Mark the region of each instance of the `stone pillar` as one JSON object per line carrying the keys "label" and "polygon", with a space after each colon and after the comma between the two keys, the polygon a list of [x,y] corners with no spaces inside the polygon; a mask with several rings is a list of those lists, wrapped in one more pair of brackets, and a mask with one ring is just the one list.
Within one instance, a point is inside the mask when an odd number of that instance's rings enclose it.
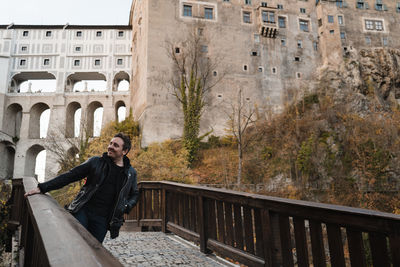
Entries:
{"label": "stone pillar", "polygon": [[[20,139],[23,140],[28,139],[29,137],[29,129],[30,113],[26,111],[23,111],[22,114],[21,126],[20,135]],[[17,166],[19,165],[14,165]]]}

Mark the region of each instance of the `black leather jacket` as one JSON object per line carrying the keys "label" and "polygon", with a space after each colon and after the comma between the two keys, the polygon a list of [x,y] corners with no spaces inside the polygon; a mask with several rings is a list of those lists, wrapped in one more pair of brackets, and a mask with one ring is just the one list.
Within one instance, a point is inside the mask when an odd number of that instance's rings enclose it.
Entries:
{"label": "black leather jacket", "polygon": [[[111,159],[104,153],[102,157],[93,157],[87,160],[87,161],[65,173],[58,176],[53,179],[38,185],[42,193],[61,188],[66,185],[84,178],[88,177],[85,184],[75,198],[67,208],[71,213],[75,213],[81,209],[84,204],[88,202],[107,176],[110,168],[110,164],[113,164]],[[124,172],[125,176],[121,191],[119,193],[116,203],[113,203],[114,207],[112,214],[109,219],[109,228],[112,239],[118,236],[119,230],[123,223],[123,214],[128,212],[137,204],[139,193],[137,186],[137,174],[134,168],[131,166],[128,158],[124,155]]]}

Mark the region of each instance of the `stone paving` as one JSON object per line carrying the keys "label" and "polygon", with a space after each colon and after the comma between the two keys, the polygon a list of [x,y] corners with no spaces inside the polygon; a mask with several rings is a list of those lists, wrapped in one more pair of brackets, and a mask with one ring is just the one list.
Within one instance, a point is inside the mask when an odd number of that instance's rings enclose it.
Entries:
{"label": "stone paving", "polygon": [[224,266],[237,266],[226,261],[214,255],[206,255],[200,252],[199,247],[172,234],[165,234],[161,232],[127,232],[121,231],[119,237],[110,241],[108,234],[102,245],[109,250],[124,266],[141,266],[139,267],[152,266],[213,266],[217,267]]}

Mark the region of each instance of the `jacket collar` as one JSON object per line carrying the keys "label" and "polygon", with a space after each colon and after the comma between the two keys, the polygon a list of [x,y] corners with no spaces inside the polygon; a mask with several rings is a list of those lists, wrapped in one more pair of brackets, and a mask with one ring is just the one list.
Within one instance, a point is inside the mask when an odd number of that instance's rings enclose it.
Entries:
{"label": "jacket collar", "polygon": [[[124,168],[125,170],[129,169],[130,165],[131,166],[129,158],[128,158],[125,154],[123,158]],[[107,152],[104,152],[102,156],[103,159],[109,164],[115,164],[111,158],[107,155]]]}

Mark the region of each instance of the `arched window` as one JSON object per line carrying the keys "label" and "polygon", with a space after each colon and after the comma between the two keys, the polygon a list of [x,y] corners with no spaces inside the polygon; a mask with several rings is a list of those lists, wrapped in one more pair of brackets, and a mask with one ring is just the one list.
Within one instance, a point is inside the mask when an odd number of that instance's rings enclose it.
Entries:
{"label": "arched window", "polygon": [[5,179],[9,179],[13,178],[14,163],[15,155],[15,150],[10,142],[0,142],[0,153],[2,160],[0,160],[0,180]]}
{"label": "arched window", "polygon": [[20,132],[22,116],[22,109],[21,105],[15,103],[8,106],[4,117],[4,131],[8,134],[13,137],[18,137],[20,136]]}
{"label": "arched window", "polygon": [[33,105],[30,111],[29,130],[29,138],[33,139],[42,138],[46,137],[47,133],[48,125],[50,117],[50,109],[48,105],[44,103],[38,103],[34,105]]}
{"label": "arched window", "polygon": [[87,111],[87,115],[86,119],[87,123],[87,128],[88,126],[87,132],[89,136],[99,136],[100,134],[102,122],[103,112],[103,107],[101,103],[97,101],[94,101],[88,105]]}
{"label": "arched window", "polygon": [[65,136],[68,138],[76,137],[79,136],[80,126],[81,120],[80,122],[81,106],[78,102],[72,102],[67,105],[66,114],[66,123],[65,121],[66,129]]}
{"label": "arched window", "polygon": [[32,177],[39,174],[43,176],[44,174],[46,158],[45,152],[40,154],[40,157],[39,154],[40,152],[45,151],[44,147],[40,145],[37,144],[32,146],[27,150],[25,158],[25,164],[24,175],[26,176],[30,176]]}
{"label": "arched window", "polygon": [[124,102],[122,101],[118,101],[115,105],[115,117],[118,122],[125,120],[126,116],[126,107]]}

